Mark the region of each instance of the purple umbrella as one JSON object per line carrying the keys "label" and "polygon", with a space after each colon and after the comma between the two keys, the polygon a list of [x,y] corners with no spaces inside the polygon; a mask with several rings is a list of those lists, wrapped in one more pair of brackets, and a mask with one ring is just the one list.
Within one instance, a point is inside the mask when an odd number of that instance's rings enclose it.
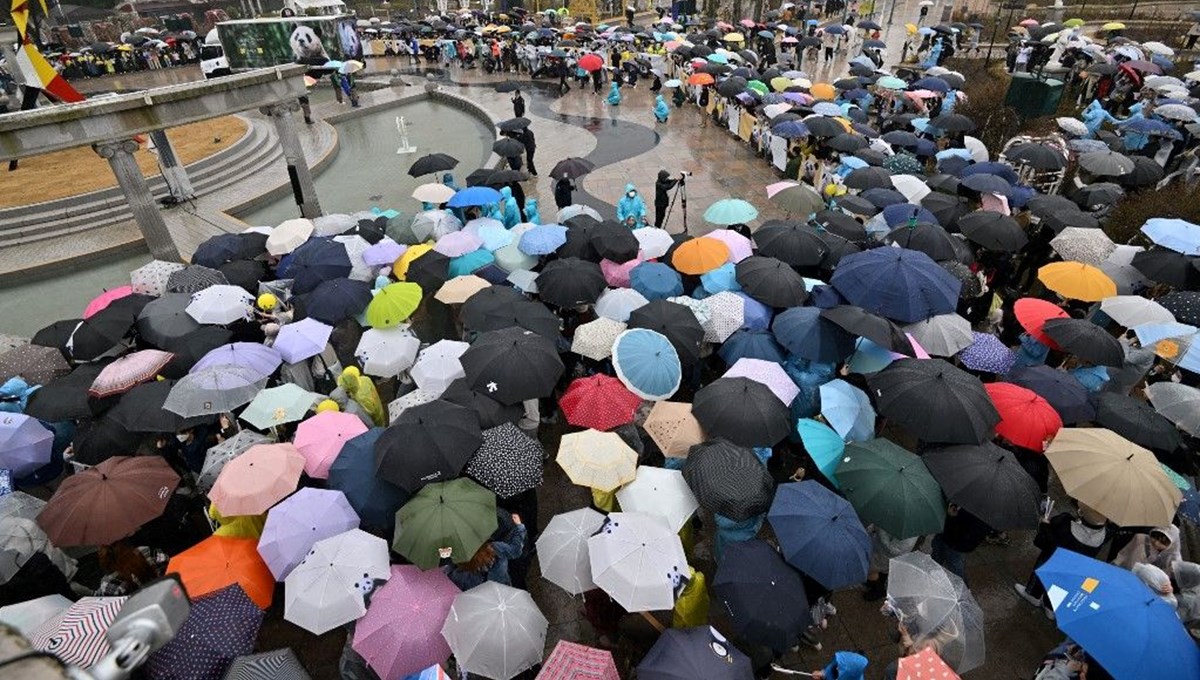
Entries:
{"label": "purple umbrella", "polygon": [[364,250],[361,257],[367,266],[376,266],[391,265],[406,252],[407,246],[397,243],[390,239],[386,238]]}
{"label": "purple umbrella", "polygon": [[235,584],[192,600],[190,612],[173,639],[148,658],[146,673],[151,680],[219,680],[236,657],[252,653],[265,614],[247,595],[240,585]]}
{"label": "purple umbrella", "polygon": [[997,336],[973,331],[974,341],[959,353],[958,357],[963,366],[969,369],[1002,375],[1008,373],[1014,365],[1016,355]]}
{"label": "purple umbrella", "polygon": [[282,581],[307,555],[317,541],[343,533],[359,526],[359,517],[341,491],[328,490],[304,487],[271,509],[268,513],[263,532],[258,544],[258,551],[277,580]]}
{"label": "purple umbrella", "polygon": [[366,615],[357,622],[352,647],[381,678],[400,678],[420,671],[434,664],[443,663],[452,652],[440,632],[459,590],[440,569],[424,571],[413,565],[392,565],[389,581],[373,595]]}
{"label": "purple umbrella", "polygon": [[0,417],[0,468],[10,469],[16,478],[27,476],[50,461],[54,435],[37,420],[26,415],[15,413],[2,413]]}
{"label": "purple umbrella", "polygon": [[262,378],[266,378],[272,375],[282,362],[282,358],[277,350],[262,344],[246,342],[237,342],[220,346],[208,352],[195,364],[189,372],[193,373],[213,366],[226,365],[237,365],[251,370]]}
{"label": "purple umbrella", "polygon": [[286,363],[295,363],[311,357],[323,351],[333,331],[333,327],[310,318],[306,318],[300,321],[284,325],[280,330],[273,347]]}

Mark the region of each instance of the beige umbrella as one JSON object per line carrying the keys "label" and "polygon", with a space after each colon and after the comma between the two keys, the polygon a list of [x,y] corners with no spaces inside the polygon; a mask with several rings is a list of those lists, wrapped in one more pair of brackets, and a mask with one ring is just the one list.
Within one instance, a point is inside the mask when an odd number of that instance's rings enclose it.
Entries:
{"label": "beige umbrella", "polygon": [[584,357],[599,361],[606,359],[612,354],[612,347],[619,335],[627,329],[627,325],[622,322],[600,317],[577,328],[572,341],[571,351]]}
{"label": "beige umbrella", "polygon": [[1153,454],[1109,430],[1101,428],[1063,428],[1044,453],[1071,497],[1103,514],[1116,524],[1123,526],[1163,526],[1170,523],[1181,500],[1181,492],[1166,475]]}
{"label": "beige umbrella", "polygon": [[281,255],[290,253],[306,241],[313,234],[314,225],[311,220],[303,218],[297,218],[284,221],[272,230],[266,242],[266,249],[270,255]]}
{"label": "beige umbrella", "polygon": [[655,403],[642,427],[666,457],[685,458],[691,447],[704,441],[705,437],[702,428],[692,413],[691,403],[660,401]]}
{"label": "beige umbrella", "polygon": [[611,492],[634,479],[636,475],[637,455],[616,433],[589,430],[563,435],[556,459],[574,484],[592,488],[602,492]]}
{"label": "beige umbrella", "polygon": [[435,299],[445,304],[462,304],[475,294],[484,289],[491,287],[490,283],[481,277],[474,275],[464,275],[451,279],[441,286],[435,295]]}

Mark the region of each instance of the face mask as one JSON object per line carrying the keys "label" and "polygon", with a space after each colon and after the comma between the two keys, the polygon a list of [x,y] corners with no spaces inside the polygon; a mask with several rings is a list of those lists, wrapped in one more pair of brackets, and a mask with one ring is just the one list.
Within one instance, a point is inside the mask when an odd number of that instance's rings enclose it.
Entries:
{"label": "face mask", "polygon": [[628,198],[632,198],[631,199],[635,197],[636,192],[628,192],[627,195]]}
{"label": "face mask", "polygon": [[184,443],[189,439],[189,434],[176,434],[175,437],[179,442]]}

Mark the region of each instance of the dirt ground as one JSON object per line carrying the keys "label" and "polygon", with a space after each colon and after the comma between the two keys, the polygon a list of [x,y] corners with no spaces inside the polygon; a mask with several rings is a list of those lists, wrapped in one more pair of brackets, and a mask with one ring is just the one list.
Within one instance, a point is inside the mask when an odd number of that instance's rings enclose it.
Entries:
{"label": "dirt ground", "polygon": [[[115,186],[116,181],[106,162],[88,146],[22,159],[15,173],[0,169],[0,208],[43,202]],[[233,115],[215,119],[169,129],[167,133],[183,163],[188,164],[212,155],[232,145],[246,133],[247,124]],[[156,157],[143,146],[135,155],[144,174],[154,176],[159,174]]]}

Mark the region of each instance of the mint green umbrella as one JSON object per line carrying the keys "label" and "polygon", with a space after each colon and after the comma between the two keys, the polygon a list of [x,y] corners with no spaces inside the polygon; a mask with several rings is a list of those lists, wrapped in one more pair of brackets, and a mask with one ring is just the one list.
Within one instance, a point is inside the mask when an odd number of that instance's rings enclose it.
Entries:
{"label": "mint green umbrella", "polygon": [[263,390],[257,394],[240,416],[242,420],[261,430],[291,422],[302,420],[311,408],[319,401],[325,398],[323,395],[307,391],[291,382],[283,385]]}
{"label": "mint green umbrella", "polygon": [[395,533],[392,548],[421,569],[435,568],[440,561],[439,548],[452,548],[451,559],[456,562],[467,562],[489,538],[498,526],[495,495],[471,480],[462,478],[444,482],[427,484],[397,512]]}
{"label": "mint green umbrella", "polygon": [[754,206],[744,200],[731,198],[720,200],[712,204],[704,213],[704,219],[709,223],[721,225],[745,224],[758,217],[758,211]]}
{"label": "mint green umbrella", "polygon": [[918,456],[887,440],[878,438],[863,442],[851,442],[846,445],[841,462],[836,471],[841,490],[864,521],[876,524],[898,539],[937,533],[942,529],[947,506],[938,483]]}
{"label": "mint green umbrella", "polygon": [[885,76],[876,81],[876,86],[887,89],[898,90],[905,90],[909,85],[902,79],[891,76]]}

